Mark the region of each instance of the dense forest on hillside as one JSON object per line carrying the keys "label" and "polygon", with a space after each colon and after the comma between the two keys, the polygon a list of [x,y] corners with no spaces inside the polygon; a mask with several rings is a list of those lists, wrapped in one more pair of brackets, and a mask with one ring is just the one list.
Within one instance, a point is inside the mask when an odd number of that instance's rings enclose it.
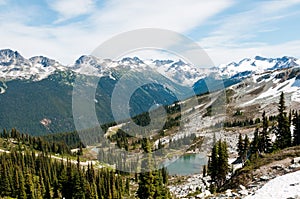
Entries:
{"label": "dense forest on hillside", "polygon": [[[158,198],[170,198],[170,194],[166,187],[167,181],[167,172],[165,168],[136,174],[132,174],[115,170],[109,167],[105,168],[89,163],[84,167],[80,162],[80,153],[73,154],[70,150],[70,146],[78,141],[77,133],[68,133],[52,135],[45,139],[42,137],[35,137],[19,133],[15,128],[10,131],[3,130],[0,134],[0,146],[2,151],[0,153],[0,197],[8,197],[24,199],[38,198],[55,198],[78,199],[86,198],[97,199],[110,199],[132,197],[144,198],[143,194],[149,194]],[[53,154],[67,155],[73,159],[64,159],[55,157]],[[151,154],[149,142],[147,141],[145,152]],[[151,157],[149,156],[142,162],[152,162]],[[131,187],[133,182],[138,188]],[[137,189],[144,191],[136,193]],[[77,161],[73,160],[77,157]],[[65,142],[69,143],[68,146]]]}
{"label": "dense forest on hillside", "polygon": [[79,164],[73,164],[69,161],[66,162],[52,159],[46,156],[42,153],[38,154],[27,152],[23,154],[18,152],[14,152],[10,153],[4,153],[0,154],[0,193],[1,197],[8,196],[15,198],[26,199],[31,199],[35,198],[39,199],[62,198],[70,199],[72,198],[80,199],[87,198],[94,199],[101,198],[105,199],[116,198],[122,198],[122,196],[129,192],[129,188],[126,186],[126,179],[107,169],[103,169],[95,170],[92,165],[90,165],[84,169],[79,166]]}

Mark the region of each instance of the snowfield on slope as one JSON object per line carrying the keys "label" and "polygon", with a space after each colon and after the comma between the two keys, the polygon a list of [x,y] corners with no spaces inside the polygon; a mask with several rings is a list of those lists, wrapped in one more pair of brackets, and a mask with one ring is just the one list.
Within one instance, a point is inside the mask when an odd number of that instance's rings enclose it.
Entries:
{"label": "snowfield on slope", "polygon": [[300,171],[290,173],[273,179],[267,183],[260,189],[256,191],[254,195],[251,195],[244,198],[246,199],[270,199],[270,198],[274,199],[293,198],[300,198]]}

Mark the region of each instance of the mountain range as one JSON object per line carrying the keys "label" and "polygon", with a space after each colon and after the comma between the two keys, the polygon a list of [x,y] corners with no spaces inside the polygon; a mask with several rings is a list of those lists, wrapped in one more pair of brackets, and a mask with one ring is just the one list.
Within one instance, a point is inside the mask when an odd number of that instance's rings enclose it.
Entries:
{"label": "mountain range", "polygon": [[[223,64],[209,68],[201,68],[201,66],[194,66],[181,60],[142,60],[137,57],[127,57],[120,60],[100,59],[93,56],[84,55],[77,59],[74,64],[65,66],[54,60],[43,56],[37,56],[27,59],[17,52],[9,49],[0,50],[0,128],[8,128],[17,127],[20,131],[35,134],[40,134],[70,131],[75,130],[72,113],[72,94],[74,82],[77,77],[83,80],[95,75],[99,80],[95,100],[96,113],[101,124],[114,121],[111,109],[111,97],[116,84],[124,74],[133,73],[138,80],[149,79],[154,80],[158,83],[147,84],[136,90],[131,98],[130,104],[132,116],[145,112],[155,104],[169,105],[178,100],[178,96],[189,97],[193,94],[191,90],[198,95],[222,89],[250,79],[254,79],[255,85],[259,83],[261,88],[261,81],[266,83],[278,79],[294,86],[297,84],[298,78],[297,70],[300,64],[300,60],[294,57],[268,58],[257,56],[253,58],[246,58],[236,63]],[[293,68],[295,77],[283,80],[287,75],[279,76],[279,71]]]}

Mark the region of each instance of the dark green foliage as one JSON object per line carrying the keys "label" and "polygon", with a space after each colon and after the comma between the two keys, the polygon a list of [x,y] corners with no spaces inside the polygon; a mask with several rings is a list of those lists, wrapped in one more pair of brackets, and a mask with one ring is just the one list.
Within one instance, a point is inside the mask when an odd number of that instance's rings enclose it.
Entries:
{"label": "dark green foliage", "polygon": [[297,110],[294,114],[293,121],[294,128],[293,135],[293,144],[294,146],[299,145],[300,145],[300,117],[298,112]]}
{"label": "dark green foliage", "polygon": [[120,175],[116,175],[115,172],[104,169],[94,170],[92,166],[88,166],[88,168],[84,169],[68,161],[59,161],[53,160],[42,153],[38,155],[33,153],[31,154],[27,152],[23,154],[18,152],[12,152],[10,153],[4,153],[0,154],[0,197],[10,196],[11,197],[32,199],[30,198],[53,198],[80,199],[87,198],[92,199],[102,198],[109,199],[122,198],[124,188],[122,183],[123,179]]}
{"label": "dark green foliage", "polygon": [[20,147],[22,143],[23,144],[33,149],[46,153],[50,153],[67,154],[72,155],[70,148],[63,142],[51,141],[47,141],[42,138],[44,137],[34,137],[27,134],[23,134],[18,132],[14,127],[9,133],[4,129],[2,133],[0,133],[0,137],[7,139],[8,138],[12,138],[16,140]]}
{"label": "dark green foliage", "polygon": [[265,153],[270,152],[271,148],[271,140],[269,136],[268,126],[268,122],[269,123],[266,115],[265,114],[265,110],[262,115],[263,126],[262,127],[262,131],[260,132],[259,147],[260,152],[261,152]]}
{"label": "dark green foliage", "polygon": [[250,148],[250,143],[249,139],[247,135],[245,135],[243,147],[243,152],[242,157],[243,161],[246,161],[247,160],[248,152]]}
{"label": "dark green foliage", "polygon": [[290,147],[292,143],[291,144],[291,139],[290,124],[289,119],[285,111],[285,106],[284,93],[282,92],[280,96],[279,106],[278,109],[279,113],[277,117],[277,128],[275,134],[276,132],[276,144],[275,146],[279,149],[283,149],[287,147]]}
{"label": "dark green foliage", "polygon": [[[260,118],[256,118],[255,120],[251,119],[239,120],[227,121],[223,123],[223,126],[226,127],[243,127],[255,125],[260,123],[261,122]],[[217,123],[216,126],[221,126],[222,123]]]}
{"label": "dark green foliage", "polygon": [[250,147],[250,143],[249,139],[247,135],[246,134],[244,140],[241,134],[239,134],[238,144],[237,145],[237,149],[239,157],[243,163],[247,160],[248,156],[248,154]]}
{"label": "dark green foliage", "polygon": [[109,137],[110,141],[112,142],[116,142],[118,147],[120,148],[124,148],[127,152],[128,151],[129,145],[128,138],[132,137],[132,136],[124,132],[122,129],[118,129],[116,133]]}
{"label": "dark green foliage", "polygon": [[[18,128],[21,132],[30,132],[31,135],[43,135],[58,132],[71,132],[75,130],[72,109],[72,98],[73,90],[72,83],[74,83],[75,79],[87,83],[88,78],[84,75],[77,75],[69,71],[58,71],[43,80],[34,82],[29,80],[13,80],[6,83],[8,87],[5,93],[0,95],[0,129],[5,128],[10,129],[14,127]],[[130,114],[134,116],[148,111],[151,106],[156,102],[163,105],[169,105],[178,100],[172,92],[160,84],[149,84],[143,86],[135,91],[132,96],[130,102]],[[114,118],[111,109],[111,99],[115,86],[121,75],[114,74],[115,80],[107,76],[100,78],[95,95],[97,102],[95,105],[96,114],[100,124],[105,124],[114,122]],[[186,88],[176,84],[166,79],[162,79],[181,93],[185,92]],[[47,119],[52,122],[45,125],[41,124],[42,119]],[[147,74],[134,74],[141,78]],[[85,100],[85,96],[82,98]]]}
{"label": "dark green foliage", "polygon": [[145,157],[142,162],[141,167],[141,172],[139,176],[139,186],[136,194],[139,198],[156,199],[166,199],[171,198],[168,188],[166,187],[167,183],[166,176],[167,174],[165,169],[155,170],[154,169],[154,163],[152,155],[152,152],[149,139],[145,138],[143,140],[142,147],[145,153]]}
{"label": "dark green foliage", "polygon": [[243,112],[242,111],[238,109],[239,110],[235,110],[237,111],[232,115],[235,116],[239,116],[243,115]]}
{"label": "dark green foliage", "polygon": [[207,167],[208,166],[204,165],[202,171],[203,177],[206,177],[207,173]]}
{"label": "dark green foliage", "polygon": [[260,129],[256,128],[254,133],[254,137],[252,141],[250,146],[250,150],[251,156],[255,155],[259,153],[259,147],[260,143],[259,130]]}
{"label": "dark green foliage", "polygon": [[49,142],[62,142],[64,143],[71,148],[78,148],[80,145],[81,141],[79,136],[77,132],[70,132],[66,133],[61,133],[49,134],[41,137],[45,140]]}
{"label": "dark green foliage", "polygon": [[242,157],[244,153],[243,149],[244,151],[244,141],[241,134],[239,134],[238,142],[237,145],[237,149],[239,157]]}
{"label": "dark green foliage", "polygon": [[223,143],[220,139],[217,143],[215,143],[212,149],[212,152],[208,169],[208,173],[211,177],[213,183],[219,188],[220,188],[225,181],[227,175],[230,170],[230,168],[228,162],[228,147],[226,142],[224,141]]}
{"label": "dark green foliage", "polygon": [[181,138],[174,140],[170,141],[169,146],[170,149],[178,149],[184,146],[184,145],[188,146],[186,145],[191,145],[195,139],[196,137],[197,136],[193,133],[189,135],[185,135]]}

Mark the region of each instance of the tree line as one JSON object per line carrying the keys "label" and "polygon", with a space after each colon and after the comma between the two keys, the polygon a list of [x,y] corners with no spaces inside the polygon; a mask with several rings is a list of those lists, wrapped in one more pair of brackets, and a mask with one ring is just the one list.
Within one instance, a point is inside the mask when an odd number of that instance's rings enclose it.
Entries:
{"label": "tree line", "polygon": [[100,198],[107,199],[120,198],[129,193],[129,189],[126,185],[126,179],[112,171],[105,169],[94,169],[92,165],[88,165],[87,168],[81,168],[79,160],[75,165],[68,160],[65,162],[62,160],[54,160],[44,154],[45,153],[36,154],[33,152],[27,151],[22,154],[18,152],[4,153],[0,154],[0,197],[10,197],[24,199],[30,199],[34,198],[41,199],[59,198],[74,199],[96,199]]}
{"label": "tree line", "polygon": [[0,133],[0,138],[2,138],[5,140],[4,144],[7,145],[7,141],[11,139],[12,140],[10,141],[15,140],[18,145],[21,146],[22,144],[27,146],[31,149],[40,151],[44,153],[48,153],[63,154],[73,155],[71,151],[71,149],[65,142],[61,141],[48,141],[43,138],[44,137],[39,137],[31,136],[27,134],[21,133],[14,128],[10,130],[12,131],[8,131],[4,128],[2,133]]}
{"label": "tree line", "polygon": [[[287,115],[285,103],[284,95],[283,91],[280,96],[278,107],[278,114],[275,116],[267,117],[265,111],[262,114],[262,126],[255,129],[254,136],[251,141],[247,135],[243,136],[239,134],[238,142],[237,145],[238,159],[241,163],[246,164],[250,163],[253,159],[257,159],[261,154],[266,153],[270,153],[274,151],[281,150],[285,148],[293,146],[300,145],[300,111],[293,110]],[[222,187],[230,170],[228,162],[228,154],[227,145],[225,141],[219,140],[218,142],[214,141],[210,157],[209,158],[207,172],[211,179],[211,183],[210,188],[211,192],[214,192]],[[271,141],[271,134],[274,134],[276,137],[275,141]],[[206,166],[203,170],[203,175],[206,176]],[[291,125],[294,126],[292,134],[290,129]],[[272,121],[273,125],[272,127],[268,127]]]}

